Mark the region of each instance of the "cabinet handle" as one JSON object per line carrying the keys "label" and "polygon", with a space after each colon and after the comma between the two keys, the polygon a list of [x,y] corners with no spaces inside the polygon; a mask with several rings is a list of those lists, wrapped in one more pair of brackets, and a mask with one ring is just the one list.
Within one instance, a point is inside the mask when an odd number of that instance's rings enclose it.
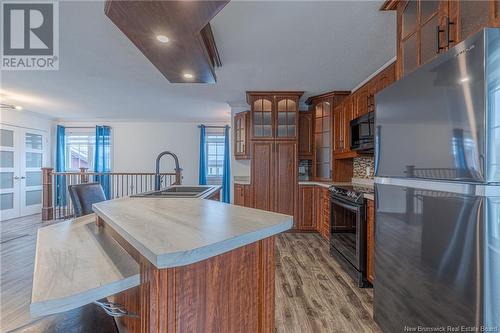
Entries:
{"label": "cabinet handle", "polygon": [[445,47],[441,47],[440,38],[440,33],[445,32],[445,30],[441,29],[440,25],[436,26],[436,53],[439,54],[441,50],[445,49]]}
{"label": "cabinet handle", "polygon": [[12,179],[17,180],[21,178],[17,176],[16,176]]}
{"label": "cabinet handle", "polygon": [[447,47],[449,47],[450,43],[452,43],[455,41],[452,39],[450,39],[450,26],[456,24],[449,19],[448,15],[445,19],[446,27],[446,33],[445,38],[446,36]]}

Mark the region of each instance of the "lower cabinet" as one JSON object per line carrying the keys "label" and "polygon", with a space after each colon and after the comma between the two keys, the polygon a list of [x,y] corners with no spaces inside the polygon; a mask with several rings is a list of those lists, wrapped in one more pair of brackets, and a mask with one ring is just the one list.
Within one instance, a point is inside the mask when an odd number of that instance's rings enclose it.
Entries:
{"label": "lower cabinet", "polygon": [[315,194],[316,186],[312,185],[299,185],[299,215],[297,220],[294,226],[294,229],[304,231],[316,231],[315,214],[316,207],[315,204]]}
{"label": "lower cabinet", "polygon": [[374,200],[367,200],[367,278],[370,283],[373,283],[374,279],[374,247],[375,219],[375,215]]}
{"label": "lower cabinet", "polygon": [[248,207],[253,207],[251,197],[251,185],[241,184],[234,184],[234,204],[237,205]]}
{"label": "lower cabinet", "polygon": [[323,187],[317,186],[315,190],[316,215],[316,222],[317,230],[322,236],[326,240],[330,240],[330,205],[328,189]]}
{"label": "lower cabinet", "polygon": [[326,188],[314,185],[299,185],[299,208],[297,221],[294,226],[295,231],[317,231],[322,235],[324,239],[329,240],[330,236],[330,205],[328,189]]}

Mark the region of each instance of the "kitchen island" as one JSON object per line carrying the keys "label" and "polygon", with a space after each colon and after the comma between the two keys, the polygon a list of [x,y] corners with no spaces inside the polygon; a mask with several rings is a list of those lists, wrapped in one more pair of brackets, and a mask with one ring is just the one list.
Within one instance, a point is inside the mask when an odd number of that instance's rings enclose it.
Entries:
{"label": "kitchen island", "polygon": [[[145,198],[123,198],[94,205],[95,215],[92,221],[64,225],[62,234],[57,235],[58,243],[52,242],[42,227],[38,236],[32,303],[32,312],[41,315],[70,309],[106,297],[118,306],[123,315],[116,318],[122,332],[209,332],[274,332],[274,236],[291,228],[293,221],[291,216],[231,205],[211,200],[179,198]],[[86,237],[97,267],[93,267],[83,246]],[[68,274],[67,253],[73,247],[71,274]],[[81,242],[76,247],[63,239],[72,235]],[[85,287],[78,286],[79,274],[85,274]],[[59,281],[59,287],[54,287],[54,281]],[[81,231],[76,234],[74,228],[79,227]],[[87,223],[97,224],[91,229]]]}

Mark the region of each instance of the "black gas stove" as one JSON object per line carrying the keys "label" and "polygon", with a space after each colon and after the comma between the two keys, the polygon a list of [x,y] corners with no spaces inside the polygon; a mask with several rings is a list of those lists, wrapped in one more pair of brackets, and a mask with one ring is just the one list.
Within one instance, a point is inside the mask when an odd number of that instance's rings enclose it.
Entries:
{"label": "black gas stove", "polygon": [[364,194],[373,194],[374,192],[373,188],[365,187],[357,185],[353,185],[339,186],[333,185],[329,188],[330,196],[338,198],[352,202],[356,204],[364,204]]}
{"label": "black gas stove", "polygon": [[354,185],[350,186],[334,186],[329,187],[331,208],[330,212],[331,238],[330,236],[331,254],[336,257],[347,272],[350,273],[360,287],[364,287],[369,285],[366,276],[366,202],[364,194],[374,192],[372,188]]}

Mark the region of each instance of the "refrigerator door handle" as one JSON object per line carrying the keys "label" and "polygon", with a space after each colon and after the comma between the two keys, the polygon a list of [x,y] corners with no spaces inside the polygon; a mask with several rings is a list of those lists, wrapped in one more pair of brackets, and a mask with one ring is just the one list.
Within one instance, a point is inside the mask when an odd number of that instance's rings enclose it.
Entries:
{"label": "refrigerator door handle", "polygon": [[447,192],[466,195],[478,195],[477,189],[478,185],[464,183],[452,182],[438,181],[420,180],[416,179],[396,178],[379,177],[375,177],[374,183],[377,184],[391,185],[403,187],[434,191]]}

